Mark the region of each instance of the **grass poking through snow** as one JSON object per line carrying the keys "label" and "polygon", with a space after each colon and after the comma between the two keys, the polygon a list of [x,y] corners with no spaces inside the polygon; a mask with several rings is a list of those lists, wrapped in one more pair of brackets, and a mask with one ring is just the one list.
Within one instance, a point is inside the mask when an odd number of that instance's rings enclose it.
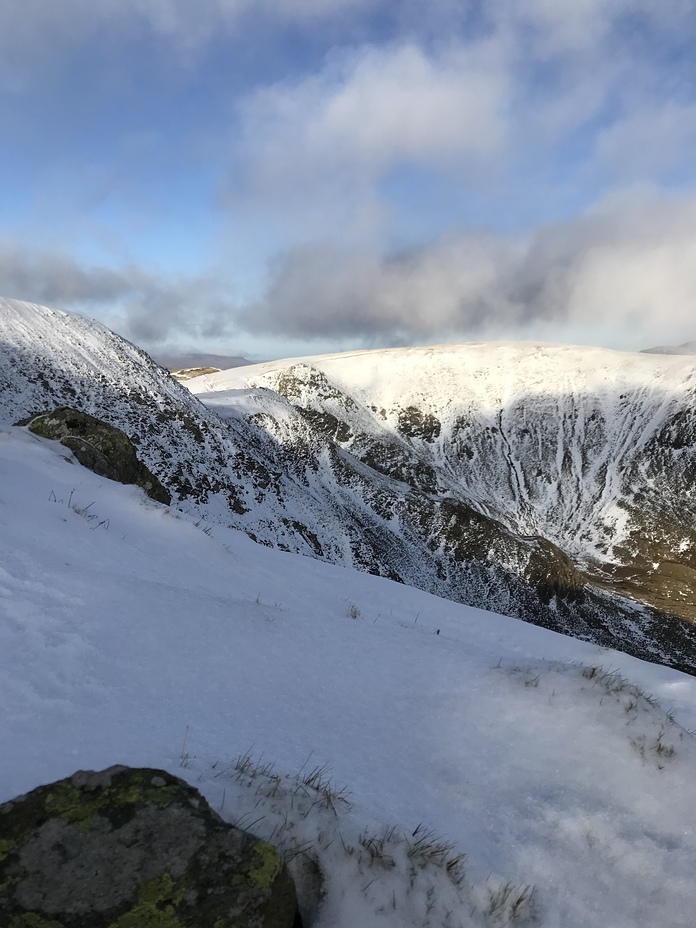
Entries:
{"label": "grass poking through snow", "polygon": [[295,776],[278,773],[273,764],[246,752],[227,764],[217,763],[207,770],[201,765],[199,778],[217,782],[221,797],[218,809],[228,821],[273,843],[282,852],[297,886],[305,928],[329,928],[333,924],[351,924],[374,928],[520,928],[533,923],[536,903],[533,887],[492,877],[476,883],[468,873],[466,856],[450,841],[433,833],[422,822],[407,832],[394,825],[365,824],[353,808],[347,790],[335,784],[326,766],[304,766]]}

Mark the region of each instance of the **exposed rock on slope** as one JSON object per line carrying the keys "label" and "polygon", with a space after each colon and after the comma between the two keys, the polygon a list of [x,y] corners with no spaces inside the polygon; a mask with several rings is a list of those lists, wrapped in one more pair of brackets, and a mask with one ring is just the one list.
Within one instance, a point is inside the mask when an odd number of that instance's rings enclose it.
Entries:
{"label": "exposed rock on slope", "polygon": [[198,792],[183,781],[161,770],[114,767],[98,773],[80,772],[0,806],[0,923],[6,928],[180,928],[298,928],[297,903],[293,883],[277,851],[272,846],[222,821]]}
{"label": "exposed rock on slope", "polygon": [[[606,387],[598,403],[579,404],[573,365],[586,373],[596,361],[590,350],[559,358],[549,348],[482,346],[476,361],[475,346],[383,352],[240,369],[192,381],[194,391],[209,391],[203,404],[144,353],[96,323],[78,316],[27,304],[0,301],[0,416],[7,422],[59,404],[75,407],[122,429],[131,437],[139,456],[167,489],[178,508],[238,527],[259,542],[387,576],[455,600],[485,608],[696,671],[696,635],[691,627],[677,620],[679,599],[655,600],[656,609],[634,606],[622,593],[647,601],[645,571],[623,576],[618,572],[657,551],[673,552],[679,572],[693,569],[694,521],[682,526],[694,507],[691,384],[668,368],[676,360],[634,355],[656,370],[656,387],[636,393],[617,353],[602,352]],[[515,366],[519,368],[514,389],[508,383]],[[654,455],[642,453],[654,438]]]}
{"label": "exposed rock on slope", "polygon": [[129,438],[121,430],[85,413],[66,407],[61,408],[20,421],[17,425],[27,425],[30,431],[42,437],[59,441],[73,452],[79,463],[100,475],[121,483],[138,485],[153,499],[167,505],[171,504],[171,495],[139,459]]}

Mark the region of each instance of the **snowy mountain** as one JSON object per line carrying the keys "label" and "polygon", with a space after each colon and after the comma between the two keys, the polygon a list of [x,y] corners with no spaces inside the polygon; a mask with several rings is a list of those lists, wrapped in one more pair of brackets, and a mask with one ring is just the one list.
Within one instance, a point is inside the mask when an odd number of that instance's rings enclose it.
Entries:
{"label": "snowy mountain", "polygon": [[407,349],[318,358],[295,364],[284,362],[222,373],[191,382],[190,388],[218,410],[239,404],[238,394],[224,395],[227,388],[245,385],[268,387],[288,399],[315,425],[358,459],[431,495],[466,502],[519,537],[545,539],[564,551],[581,570],[591,572],[619,590],[690,619],[696,618],[696,364],[690,359],[657,359],[606,350],[530,344],[473,344],[435,348]]}
{"label": "snowy mountain", "polygon": [[252,366],[187,382],[195,396],[139,350],[91,320],[29,304],[0,302],[0,415],[6,424],[56,405],[72,405],[122,428],[134,441],[142,459],[173,494],[179,510],[242,530],[259,543],[379,574],[461,602],[484,607],[689,670],[696,671],[696,637],[686,621],[694,615],[696,476],[693,451],[696,371],[687,359],[532,345],[475,345],[352,354]]}
{"label": "snowy mountain", "polygon": [[[266,364],[192,380],[187,386],[224,417],[248,406],[248,387],[272,390],[273,401],[255,415],[284,445],[298,439],[298,425],[285,415],[274,416],[272,404],[280,394],[312,425],[358,462],[407,485],[407,499],[418,500],[421,512],[434,505],[440,518],[427,518],[427,547],[442,565],[448,550],[461,560],[503,564],[513,569],[564,612],[561,602],[574,602],[574,613],[582,612],[589,585],[647,604],[661,613],[694,622],[696,610],[696,366],[690,358],[660,358],[595,349],[543,345],[477,344],[431,348],[365,352]],[[604,604],[592,598],[588,611],[601,616]],[[521,615],[508,604],[501,611]]]}
{"label": "snowy mountain", "polygon": [[[696,897],[693,876],[696,865],[696,741],[696,677],[356,571],[254,545],[243,533],[186,515],[80,467],[62,446],[9,426],[0,433],[0,802],[79,769],[102,769],[116,762],[165,768],[194,784],[222,816],[281,846],[296,873],[308,928],[627,928],[691,928]],[[108,335],[90,328],[91,340],[77,344],[74,351],[98,359],[97,346],[110,344]],[[139,357],[117,343],[124,368]]]}

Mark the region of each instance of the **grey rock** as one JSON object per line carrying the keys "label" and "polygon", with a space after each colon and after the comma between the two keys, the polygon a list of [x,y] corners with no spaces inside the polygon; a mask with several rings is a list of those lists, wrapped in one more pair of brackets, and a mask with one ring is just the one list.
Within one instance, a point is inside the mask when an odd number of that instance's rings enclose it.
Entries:
{"label": "grey rock", "polygon": [[0,806],[0,924],[5,928],[297,928],[300,924],[294,885],[278,852],[272,846],[222,821],[198,792],[183,781],[161,770],[117,766],[98,773],[80,772]]}
{"label": "grey rock", "polygon": [[26,424],[33,433],[45,438],[57,440],[70,449],[81,464],[99,475],[121,483],[138,485],[153,499],[167,505],[171,504],[171,494],[138,458],[132,443],[126,434],[116,427],[88,414],[69,407],[60,407],[51,411],[32,416],[18,424]]}

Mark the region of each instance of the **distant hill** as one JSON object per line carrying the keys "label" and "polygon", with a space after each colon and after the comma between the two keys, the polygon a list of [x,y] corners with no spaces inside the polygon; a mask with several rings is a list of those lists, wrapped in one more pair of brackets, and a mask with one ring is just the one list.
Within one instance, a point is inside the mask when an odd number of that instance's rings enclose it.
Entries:
{"label": "distant hill", "polygon": [[677,346],[660,346],[647,349],[644,349],[642,353],[653,354],[684,355],[696,354],[696,340],[690,341]]}
{"label": "distant hill", "polygon": [[192,367],[194,368],[172,369],[170,370],[171,376],[179,382],[184,382],[199,377],[215,373],[220,373],[221,369],[214,367]]}
{"label": "distant hill", "polygon": [[241,356],[222,356],[200,353],[194,353],[180,356],[158,355],[152,355],[154,359],[162,366],[171,371],[176,371],[213,368],[219,370],[225,370],[255,363]]}

